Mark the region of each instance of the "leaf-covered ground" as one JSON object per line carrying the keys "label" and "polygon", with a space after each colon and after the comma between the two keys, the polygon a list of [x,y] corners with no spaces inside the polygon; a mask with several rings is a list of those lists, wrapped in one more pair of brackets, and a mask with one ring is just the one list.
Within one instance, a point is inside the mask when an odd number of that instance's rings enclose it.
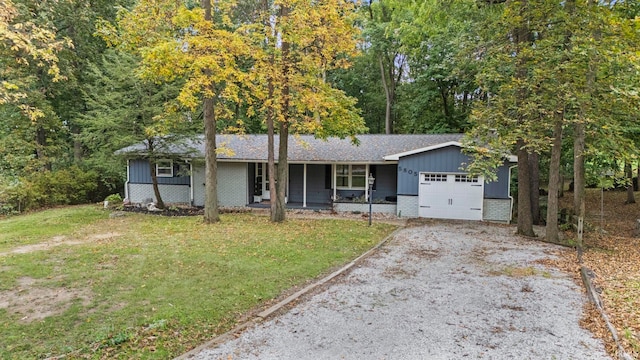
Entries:
{"label": "leaf-covered ground", "polygon": [[[639,203],[625,204],[627,194],[623,191],[607,191],[603,192],[598,189],[587,189],[586,218],[584,265],[595,272],[594,286],[599,289],[605,310],[616,329],[625,350],[635,358],[640,358],[640,237],[635,237],[634,233],[637,219],[640,219],[640,193],[634,193]],[[617,355],[617,350],[605,325],[594,308],[588,308],[583,324],[606,342],[607,348],[611,355]],[[563,207],[570,207],[573,200],[573,193],[566,193],[562,201]],[[575,238],[574,232],[566,235]],[[572,261],[575,265],[575,256]]]}

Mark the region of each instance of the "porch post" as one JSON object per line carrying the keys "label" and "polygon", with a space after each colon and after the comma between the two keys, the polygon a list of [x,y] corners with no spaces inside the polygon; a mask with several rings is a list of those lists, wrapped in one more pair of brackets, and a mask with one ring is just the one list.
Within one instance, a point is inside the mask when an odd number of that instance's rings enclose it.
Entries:
{"label": "porch post", "polygon": [[193,170],[193,161],[189,160],[190,186],[190,205],[193,206],[195,205],[194,200],[194,189]]}
{"label": "porch post", "polygon": [[303,208],[306,208],[307,206],[307,166],[306,162],[303,166]]}
{"label": "porch post", "polygon": [[[369,199],[369,186],[365,186],[365,200],[368,201]],[[369,174],[369,164],[366,164],[366,174]]]}
{"label": "porch post", "polygon": [[130,197],[129,190],[130,172],[130,159],[127,159],[127,168],[126,166],[127,174],[127,179],[125,183],[125,189],[124,187],[125,193],[125,199],[129,199],[127,200],[131,203],[132,202]]}
{"label": "porch post", "polygon": [[337,194],[337,177],[336,170],[337,172],[336,165],[337,164],[332,164],[332,175],[333,183],[332,181],[333,187],[333,201],[335,202]]}

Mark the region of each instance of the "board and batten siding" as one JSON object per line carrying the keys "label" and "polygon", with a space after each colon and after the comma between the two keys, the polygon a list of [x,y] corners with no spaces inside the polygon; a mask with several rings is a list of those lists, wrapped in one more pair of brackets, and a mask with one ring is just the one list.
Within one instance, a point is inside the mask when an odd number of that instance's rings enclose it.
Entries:
{"label": "board and batten siding", "polygon": [[510,194],[509,193],[509,164],[510,163],[506,162],[497,169],[497,181],[485,183],[484,190],[484,197],[487,199],[508,199]]}
{"label": "board and batten siding", "polygon": [[[129,160],[129,183],[136,184],[152,184],[149,164],[148,160]],[[188,172],[189,166],[184,163],[178,163],[174,161],[173,164],[174,177],[157,177],[158,181],[158,184],[177,185],[190,185],[190,178]]]}
{"label": "board and batten siding", "polygon": [[[398,195],[417,196],[419,187],[419,172],[425,172],[448,173],[465,173],[464,165],[470,162],[469,157],[460,151],[460,147],[452,145],[447,147],[441,148],[400,158],[398,165]],[[509,198],[508,190],[509,174],[509,168],[507,162],[497,169],[497,181],[489,182],[484,184],[484,198],[505,199]]]}
{"label": "board and batten siding", "polygon": [[465,171],[461,167],[463,163],[467,163],[470,159],[460,152],[460,147],[456,146],[450,146],[433,150],[400,158],[398,164],[398,195],[418,195],[419,185],[419,172],[425,172],[461,173]]}

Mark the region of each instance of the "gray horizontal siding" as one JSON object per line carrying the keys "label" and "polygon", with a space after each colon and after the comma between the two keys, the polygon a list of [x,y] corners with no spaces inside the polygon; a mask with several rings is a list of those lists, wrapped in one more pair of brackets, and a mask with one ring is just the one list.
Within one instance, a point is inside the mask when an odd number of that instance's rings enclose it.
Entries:
{"label": "gray horizontal siding", "polygon": [[[129,182],[139,184],[152,184],[149,163],[147,160],[130,160],[129,165]],[[189,168],[188,164],[182,163],[178,163],[174,161],[174,177],[158,177],[158,184],[177,185],[190,185],[190,178],[187,172]]]}

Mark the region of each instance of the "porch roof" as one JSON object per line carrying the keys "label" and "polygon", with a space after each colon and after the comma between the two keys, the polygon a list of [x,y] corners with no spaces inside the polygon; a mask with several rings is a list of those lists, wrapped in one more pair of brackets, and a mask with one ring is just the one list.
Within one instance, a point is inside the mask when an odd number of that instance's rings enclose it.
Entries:
{"label": "porch roof", "polygon": [[[316,138],[312,135],[290,136],[288,154],[288,162],[343,163],[384,163],[386,156],[414,151],[452,142],[459,142],[463,134],[420,134],[400,135],[364,134],[356,136],[360,144],[355,145],[350,139],[329,138],[325,140]],[[218,159],[222,161],[267,161],[267,135],[227,135],[217,135],[216,139],[219,150]],[[204,158],[205,149],[203,135],[193,139],[177,144],[166,145],[157,149],[159,153],[190,158]],[[141,143],[118,150],[116,153],[130,157],[143,156],[147,154],[146,146]],[[275,155],[277,161],[278,153],[278,135],[275,139]]]}

